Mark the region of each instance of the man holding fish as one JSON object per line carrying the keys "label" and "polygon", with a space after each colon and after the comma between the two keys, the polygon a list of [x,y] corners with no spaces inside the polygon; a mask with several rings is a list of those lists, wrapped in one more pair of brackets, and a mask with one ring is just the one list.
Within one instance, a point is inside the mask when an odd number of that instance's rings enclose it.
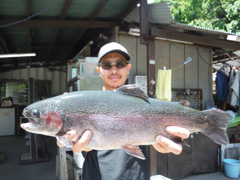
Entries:
{"label": "man holding fish", "polygon": [[[72,142],[73,144],[72,149],[75,153],[79,153],[83,151],[85,157],[85,161],[83,167],[82,180],[116,180],[120,179],[127,180],[146,180],[150,178],[150,176],[148,160],[144,160],[131,156],[133,154],[141,153],[141,152],[146,155],[146,146],[140,146],[140,149],[132,148],[129,146],[123,150],[130,152],[129,154],[125,153],[122,149],[110,150],[103,150],[99,151],[88,148],[88,145],[90,142],[93,134],[90,130],[86,130],[82,135],[76,142]],[[101,48],[98,55],[99,65],[97,69],[103,81],[103,90],[114,90],[124,85],[130,70],[132,66],[129,63],[130,57],[125,47],[117,43],[113,42],[105,45]],[[158,135],[155,139],[156,143],[152,145],[158,152],[163,153],[173,153],[179,155],[182,151],[182,145],[174,142],[164,136]],[[169,126],[164,130],[170,134],[178,137],[182,139],[185,139],[189,137],[190,133],[187,129],[179,127],[173,126]],[[75,130],[71,130],[66,133],[65,137],[72,141],[77,134]],[[63,146],[58,140],[57,144],[61,147]]]}

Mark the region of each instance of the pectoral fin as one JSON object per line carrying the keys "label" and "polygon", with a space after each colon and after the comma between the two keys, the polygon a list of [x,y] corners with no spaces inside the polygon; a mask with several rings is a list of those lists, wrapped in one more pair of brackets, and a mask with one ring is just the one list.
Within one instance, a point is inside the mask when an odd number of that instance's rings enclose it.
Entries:
{"label": "pectoral fin", "polygon": [[146,159],[140,148],[138,146],[126,145],[122,147],[124,151],[128,154],[138,158],[144,160]]}
{"label": "pectoral fin", "polygon": [[72,148],[72,143],[69,139],[64,136],[56,136],[56,139],[63,145],[68,148]]}

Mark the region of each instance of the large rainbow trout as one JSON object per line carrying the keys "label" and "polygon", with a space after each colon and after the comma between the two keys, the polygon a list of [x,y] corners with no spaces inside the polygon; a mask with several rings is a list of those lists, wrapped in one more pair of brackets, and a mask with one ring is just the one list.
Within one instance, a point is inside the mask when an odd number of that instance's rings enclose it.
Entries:
{"label": "large rainbow trout", "polygon": [[144,92],[134,85],[125,85],[113,91],[83,91],[73,92],[54,97],[31,104],[24,109],[23,115],[28,118],[30,122],[21,124],[21,127],[27,131],[34,133],[57,137],[60,142],[66,146],[71,147],[71,142],[63,135],[70,130],[76,130],[78,134],[76,141],[86,129],[93,131],[93,135],[88,147],[93,149],[100,150],[114,149],[123,148],[129,154],[141,159],[145,158],[138,147],[140,145],[148,145],[156,143],[155,137],[160,134],[174,140],[178,139],[172,136],[165,131],[165,126],[176,126],[183,127],[191,131],[200,132],[204,134],[218,144],[228,144],[228,138],[226,131],[229,123],[232,118],[228,113],[215,108],[210,110],[200,111],[190,108],[188,101],[172,102],[163,101],[149,98]]}

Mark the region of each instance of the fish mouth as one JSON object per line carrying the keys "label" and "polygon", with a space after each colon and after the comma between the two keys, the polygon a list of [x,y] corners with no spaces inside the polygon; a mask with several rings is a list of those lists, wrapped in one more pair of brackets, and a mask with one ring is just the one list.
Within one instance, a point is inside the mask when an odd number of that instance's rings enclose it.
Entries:
{"label": "fish mouth", "polygon": [[31,117],[29,117],[25,114],[23,112],[23,115],[30,121],[25,123],[20,124],[20,127],[26,131],[31,132],[29,133],[34,133],[38,132],[39,129],[41,129],[41,127],[38,121],[35,119]]}
{"label": "fish mouth", "polygon": [[31,109],[29,113],[29,111],[25,111],[24,110],[23,115],[30,121],[26,123],[23,123],[20,125],[24,130],[29,132],[31,133],[40,134],[44,135],[51,136],[55,137],[57,133],[61,130],[63,126],[63,122],[61,116],[56,112],[42,114],[40,118],[32,117],[31,114],[32,114]]}
{"label": "fish mouth", "polygon": [[[31,112],[26,110],[24,110],[22,114],[23,114],[23,116],[27,118],[29,121],[27,124],[31,123],[33,127],[34,126],[40,126],[39,121],[29,115],[31,115]],[[25,124],[27,123],[22,123]]]}
{"label": "fish mouth", "polygon": [[40,125],[37,120],[36,120],[32,118],[27,117],[29,121],[30,122],[23,123],[20,125],[23,129],[27,130],[28,129],[33,129],[41,127],[40,126]]}

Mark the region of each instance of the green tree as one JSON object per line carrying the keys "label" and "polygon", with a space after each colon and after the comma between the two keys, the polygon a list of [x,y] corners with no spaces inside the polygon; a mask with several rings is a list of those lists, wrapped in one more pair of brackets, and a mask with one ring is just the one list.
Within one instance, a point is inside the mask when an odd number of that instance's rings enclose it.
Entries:
{"label": "green tree", "polygon": [[[227,32],[240,33],[240,0],[168,0],[171,5],[171,12],[173,17],[176,22],[185,24],[192,25],[219,30],[223,30]],[[155,2],[161,2],[167,0],[155,0]]]}

